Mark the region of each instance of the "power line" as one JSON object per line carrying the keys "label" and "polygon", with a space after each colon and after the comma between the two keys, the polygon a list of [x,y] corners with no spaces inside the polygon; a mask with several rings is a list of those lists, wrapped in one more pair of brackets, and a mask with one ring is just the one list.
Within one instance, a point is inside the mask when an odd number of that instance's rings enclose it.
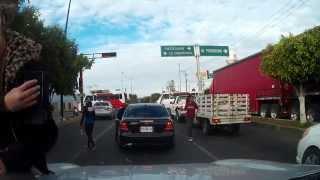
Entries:
{"label": "power line", "polygon": [[285,19],[289,17],[294,11],[294,10],[299,8],[303,6],[308,0],[300,0],[300,3],[295,5],[296,6],[291,6],[291,8],[284,14],[280,17],[275,20],[273,24],[269,24],[271,25],[268,27],[264,27],[266,28],[262,29],[260,34],[258,34],[259,32],[257,34],[257,38],[260,38],[266,31],[267,33],[267,29],[270,28],[274,27],[277,24],[281,22]]}
{"label": "power line", "polygon": [[[293,1],[289,1],[286,3],[270,17],[270,20],[260,28],[259,29],[254,35],[254,37],[259,37],[266,32],[267,29],[271,26],[276,24],[276,22],[284,18],[288,17],[288,14],[292,13],[292,10],[303,5],[306,1],[300,0],[295,2],[289,6],[288,5]],[[247,41],[250,37],[246,36],[248,37],[242,36],[244,37],[241,37],[237,44],[234,46],[237,47],[239,46],[241,41],[247,39]]]}
{"label": "power line", "polygon": [[[269,21],[262,26],[263,27],[258,28],[259,30],[257,32],[259,31],[268,24],[270,23],[270,21],[280,13],[281,13],[281,11],[285,10],[292,1],[293,0],[288,0],[286,3],[273,14],[270,16]],[[239,39],[237,44],[241,41],[247,38],[249,38],[244,35],[239,38],[241,39]]]}

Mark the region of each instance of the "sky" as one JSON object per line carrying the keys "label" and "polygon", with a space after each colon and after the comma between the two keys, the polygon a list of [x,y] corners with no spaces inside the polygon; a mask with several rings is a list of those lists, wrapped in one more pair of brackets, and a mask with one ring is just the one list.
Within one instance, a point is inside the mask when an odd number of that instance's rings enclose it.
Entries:
{"label": "sky", "polygon": [[[174,80],[178,90],[180,86],[179,79],[179,64],[183,72],[181,76],[182,81],[181,86],[185,90],[185,71],[190,89],[196,88],[196,62],[194,57],[173,57],[167,58],[161,57],[160,45],[218,45],[229,46],[231,52],[240,59],[260,51],[270,43],[276,43],[282,35],[297,34],[320,24],[320,0],[314,0],[212,0],[92,0],[88,1],[80,0],[72,0],[68,29],[68,37],[75,40],[79,46],[79,53],[117,52],[117,58],[97,59],[91,69],[84,72],[84,84],[86,93],[93,89],[108,89],[112,91],[123,88],[140,96],[145,96],[164,90],[168,81]],[[30,4],[39,9],[42,19],[47,26],[59,24],[63,29],[65,25],[68,4],[68,0],[30,0]],[[212,71],[226,65],[227,57],[200,57],[200,67],[201,71],[207,70]]]}

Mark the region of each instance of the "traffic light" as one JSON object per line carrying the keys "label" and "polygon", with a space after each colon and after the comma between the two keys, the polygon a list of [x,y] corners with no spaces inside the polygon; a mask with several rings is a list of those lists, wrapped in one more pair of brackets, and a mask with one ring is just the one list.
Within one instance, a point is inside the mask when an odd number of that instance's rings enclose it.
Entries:
{"label": "traffic light", "polygon": [[116,52],[110,52],[108,53],[102,53],[102,58],[107,58],[116,57],[117,56]]}

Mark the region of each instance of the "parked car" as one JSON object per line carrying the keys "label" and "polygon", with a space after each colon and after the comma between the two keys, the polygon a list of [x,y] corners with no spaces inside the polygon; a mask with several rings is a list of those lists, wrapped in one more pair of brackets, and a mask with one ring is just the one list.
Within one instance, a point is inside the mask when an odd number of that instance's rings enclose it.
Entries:
{"label": "parked car", "polygon": [[299,141],[297,150],[297,154],[296,159],[297,163],[302,164],[311,164],[320,165],[320,140],[319,142],[320,136],[320,124],[317,124],[305,130],[305,131],[301,140]]}
{"label": "parked car", "polygon": [[169,114],[164,105],[159,104],[147,103],[143,103],[139,104],[132,104],[127,107],[121,120],[118,127],[118,131],[116,139],[120,147],[126,147],[134,145],[140,145],[144,144],[153,145],[167,145],[173,147],[175,143],[175,133],[174,124]]}
{"label": "parked car", "polygon": [[97,117],[108,117],[112,118],[114,113],[113,107],[112,107],[111,103],[107,102],[96,102],[94,105],[94,107],[95,113]]}

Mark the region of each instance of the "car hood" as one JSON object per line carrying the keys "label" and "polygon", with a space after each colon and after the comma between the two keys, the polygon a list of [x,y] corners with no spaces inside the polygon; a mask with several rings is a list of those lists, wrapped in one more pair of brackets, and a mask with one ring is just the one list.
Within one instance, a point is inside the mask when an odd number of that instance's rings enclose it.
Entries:
{"label": "car hood", "polygon": [[50,167],[57,174],[48,176],[44,176],[39,179],[44,180],[92,180],[90,179],[99,180],[178,180],[182,179],[191,180],[213,180],[211,179],[220,180],[218,179],[229,180],[244,179],[249,180],[257,179],[262,180],[269,179],[273,180],[278,179],[292,179],[298,177],[302,177],[307,175],[320,173],[320,166],[288,164],[254,160],[231,159],[229,160],[222,160],[211,163],[189,164],[156,165],[126,166],[93,166],[81,167],[70,164],[51,164]]}

